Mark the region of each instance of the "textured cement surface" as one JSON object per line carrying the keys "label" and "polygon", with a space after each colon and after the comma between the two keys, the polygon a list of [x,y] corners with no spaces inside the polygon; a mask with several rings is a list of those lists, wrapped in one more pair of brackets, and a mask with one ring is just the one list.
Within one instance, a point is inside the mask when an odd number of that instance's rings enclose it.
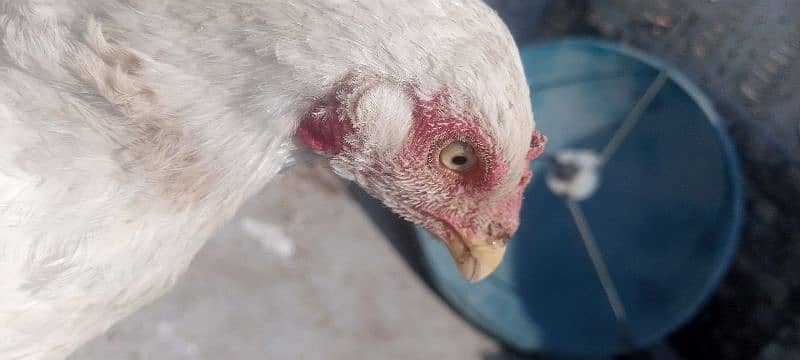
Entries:
{"label": "textured cement surface", "polygon": [[464,322],[424,285],[348,193],[344,184],[319,167],[295,167],[250,201],[231,222],[214,236],[197,257],[189,270],[170,293],[115,326],[105,335],[84,346],[71,360],[153,359],[495,359],[497,345]]}

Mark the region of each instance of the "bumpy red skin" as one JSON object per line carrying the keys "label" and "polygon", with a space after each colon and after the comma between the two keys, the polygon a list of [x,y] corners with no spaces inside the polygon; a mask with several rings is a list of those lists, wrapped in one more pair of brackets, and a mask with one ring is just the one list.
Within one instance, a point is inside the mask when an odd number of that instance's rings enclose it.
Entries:
{"label": "bumpy red skin", "polygon": [[[382,189],[387,189],[395,210],[409,220],[419,224],[447,243],[459,241],[466,245],[506,240],[517,230],[523,193],[532,176],[529,162],[543,154],[546,138],[537,132],[533,133],[524,170],[514,189],[498,195],[497,189],[506,182],[510,166],[495,151],[493,139],[467,114],[455,116],[442,109],[443,95],[426,101],[418,99],[413,116],[414,123],[401,151],[388,164],[383,158],[362,175],[378,179]],[[358,151],[347,140],[354,130],[350,120],[339,111],[340,103],[335,99],[328,99],[319,102],[313,111],[300,124],[297,134],[301,141],[314,150],[332,155]],[[440,150],[455,139],[472,144],[478,157],[478,163],[469,171],[458,173],[442,167],[437,159]]]}
{"label": "bumpy red skin", "polygon": [[[533,134],[532,145],[527,155],[528,161],[514,191],[508,196],[497,198],[494,193],[495,189],[505,181],[508,175],[509,165],[501,159],[495,151],[492,140],[479,125],[479,121],[470,120],[467,115],[457,116],[442,116],[444,112],[440,111],[441,99],[437,97],[430,101],[418,101],[414,116],[414,124],[402,152],[398,156],[397,163],[406,164],[403,169],[407,171],[416,171],[422,167],[420,163],[423,158],[428,168],[436,175],[433,180],[440,183],[432,186],[458,199],[459,206],[455,211],[444,204],[430,203],[421,205],[417,210],[432,217],[446,226],[441,227],[431,226],[428,230],[446,241],[479,241],[489,238],[497,240],[509,239],[518,228],[523,193],[532,176],[529,162],[542,154],[546,140],[537,132]],[[438,153],[453,140],[460,140],[473,145],[479,158],[478,164],[467,172],[457,173],[438,165]]]}

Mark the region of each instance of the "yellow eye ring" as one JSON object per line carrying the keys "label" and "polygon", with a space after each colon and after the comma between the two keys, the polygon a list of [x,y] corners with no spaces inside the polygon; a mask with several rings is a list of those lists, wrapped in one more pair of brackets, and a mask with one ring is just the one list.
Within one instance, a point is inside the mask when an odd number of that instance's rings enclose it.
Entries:
{"label": "yellow eye ring", "polygon": [[474,167],[477,163],[477,157],[471,144],[456,140],[450,143],[441,150],[439,154],[439,161],[441,165],[450,170],[458,172],[462,172],[467,171]]}

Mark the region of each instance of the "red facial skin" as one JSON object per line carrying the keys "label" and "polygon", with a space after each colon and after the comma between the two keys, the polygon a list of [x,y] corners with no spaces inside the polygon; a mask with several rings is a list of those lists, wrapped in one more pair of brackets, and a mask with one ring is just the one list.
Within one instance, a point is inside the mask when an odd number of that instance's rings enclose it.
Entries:
{"label": "red facial skin", "polygon": [[[523,193],[532,176],[529,163],[543,153],[546,140],[540,133],[534,131],[521,176],[510,189],[507,185],[510,166],[496,153],[493,139],[481,128],[480,123],[468,115],[451,115],[443,109],[444,94],[429,100],[418,100],[413,115],[413,126],[400,152],[392,159],[382,159],[366,169],[359,170],[368,183],[361,184],[368,191],[385,202],[403,217],[422,226],[445,242],[462,241],[466,246],[497,241],[506,241],[517,230]],[[334,99],[326,99],[318,103],[314,110],[300,124],[297,134],[300,140],[313,150],[331,155],[347,157],[359,152],[359,144],[345,141],[357,137],[348,118],[339,111],[340,102]],[[455,140],[471,143],[478,158],[476,165],[467,171],[456,172],[446,168],[439,163],[439,151]]]}
{"label": "red facial skin", "polygon": [[[428,101],[418,101],[414,116],[414,124],[405,147],[398,157],[397,162],[405,165],[401,169],[413,172],[422,168],[421,159],[426,161],[425,165],[434,176],[431,186],[458,200],[458,209],[452,209],[445,204],[434,202],[423,204],[416,209],[441,223],[445,226],[431,226],[427,229],[447,242],[460,240],[465,242],[484,241],[488,238],[495,240],[507,240],[517,230],[523,193],[531,178],[532,173],[527,163],[514,190],[509,194],[494,194],[495,190],[507,179],[510,165],[500,159],[494,148],[492,139],[483,131],[478,122],[466,115],[460,117],[442,116],[440,96]],[[455,139],[472,145],[479,160],[473,168],[464,172],[456,172],[439,165],[438,153]],[[538,132],[533,135],[532,146],[528,152],[528,162],[542,154],[545,140]]]}

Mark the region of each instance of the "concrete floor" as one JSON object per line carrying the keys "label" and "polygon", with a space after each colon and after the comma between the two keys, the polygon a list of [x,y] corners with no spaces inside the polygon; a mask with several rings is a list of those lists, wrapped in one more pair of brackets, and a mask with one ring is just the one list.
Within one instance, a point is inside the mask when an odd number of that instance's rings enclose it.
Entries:
{"label": "concrete floor", "polygon": [[424,285],[350,195],[343,183],[319,166],[302,166],[291,170],[250,201],[231,222],[214,236],[197,257],[189,270],[170,293],[121,322],[74,354],[70,360],[119,359],[422,359],[496,359],[500,357],[495,343],[465,323]]}

